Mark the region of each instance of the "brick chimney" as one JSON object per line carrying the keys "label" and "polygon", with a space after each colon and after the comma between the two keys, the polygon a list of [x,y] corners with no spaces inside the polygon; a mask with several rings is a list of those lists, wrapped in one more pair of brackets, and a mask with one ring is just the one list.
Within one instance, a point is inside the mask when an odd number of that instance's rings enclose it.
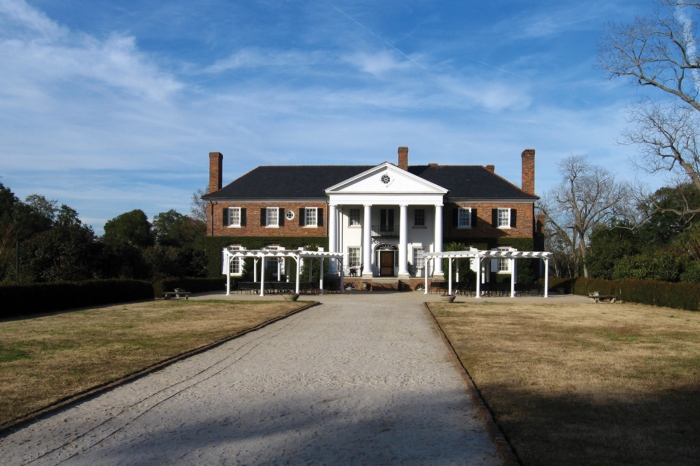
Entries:
{"label": "brick chimney", "polygon": [[408,170],[408,147],[406,147],[402,146],[398,148],[398,167],[404,170]]}
{"label": "brick chimney", "polygon": [[529,194],[535,195],[535,149],[527,149],[522,152],[522,190]]}
{"label": "brick chimney", "polygon": [[493,173],[495,173],[495,165],[486,165],[485,168],[489,171]]}
{"label": "brick chimney", "polygon": [[210,152],[209,155],[210,160],[209,173],[209,188],[208,192],[212,193],[221,189],[222,187],[222,171],[223,155],[219,152]]}

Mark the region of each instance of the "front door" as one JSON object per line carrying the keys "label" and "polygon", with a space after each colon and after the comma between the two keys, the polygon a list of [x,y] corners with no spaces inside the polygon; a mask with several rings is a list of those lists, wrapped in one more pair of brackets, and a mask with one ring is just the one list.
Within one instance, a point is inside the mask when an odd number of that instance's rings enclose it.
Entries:
{"label": "front door", "polygon": [[388,251],[380,251],[380,276],[394,276],[394,251],[390,250]]}

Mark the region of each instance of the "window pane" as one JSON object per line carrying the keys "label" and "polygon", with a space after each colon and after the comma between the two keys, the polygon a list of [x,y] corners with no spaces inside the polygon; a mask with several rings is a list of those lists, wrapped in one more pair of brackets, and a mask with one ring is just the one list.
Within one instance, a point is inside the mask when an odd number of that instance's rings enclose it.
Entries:
{"label": "window pane", "polygon": [[356,267],[360,266],[360,248],[358,247],[352,247],[348,248],[348,255],[349,267]]}
{"label": "window pane", "polygon": [[350,225],[353,226],[359,226],[360,224],[360,209],[350,209]]}
{"label": "window pane", "polygon": [[499,208],[498,211],[498,226],[501,227],[506,227],[510,226],[510,209],[504,208]]}
{"label": "window pane", "polygon": [[458,210],[458,227],[470,227],[471,219],[471,208],[466,208],[460,207]]}
{"label": "window pane", "polygon": [[416,268],[423,268],[425,263],[425,261],[424,257],[422,257],[423,252],[423,248],[415,248],[413,249],[414,253],[414,263]]}
{"label": "window pane", "polygon": [[266,209],[267,215],[267,225],[270,226],[278,226],[278,218],[279,208],[275,207],[270,207]]}
{"label": "window pane", "polygon": [[231,207],[233,208],[229,208],[229,225],[232,226],[240,226],[240,219],[241,221],[240,214],[241,212],[240,207]]}
{"label": "window pane", "polygon": [[425,224],[425,210],[423,209],[415,209],[415,226],[424,226]]}
{"label": "window pane", "polygon": [[306,225],[309,226],[317,226],[317,209],[315,208],[306,208],[306,212],[305,210],[306,216]]}

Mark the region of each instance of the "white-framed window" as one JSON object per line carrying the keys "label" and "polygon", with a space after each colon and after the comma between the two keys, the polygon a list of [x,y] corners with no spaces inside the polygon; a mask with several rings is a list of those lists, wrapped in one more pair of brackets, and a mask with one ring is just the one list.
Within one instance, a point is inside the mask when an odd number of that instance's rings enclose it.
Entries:
{"label": "white-framed window", "polygon": [[498,208],[497,218],[498,222],[498,228],[510,228],[511,222],[510,223],[511,208]]}
{"label": "white-framed window", "polygon": [[414,246],[413,249],[413,263],[416,269],[416,270],[423,269],[425,265],[425,259],[423,256],[424,250],[422,247],[418,247]]}
{"label": "white-framed window", "polygon": [[290,209],[285,212],[285,218],[290,221],[294,219],[295,218],[295,214],[293,210]]}
{"label": "white-framed window", "polygon": [[458,207],[457,224],[458,228],[471,228],[471,207]]}
{"label": "white-framed window", "polygon": [[279,207],[266,207],[266,226],[271,227],[279,227]]}
{"label": "white-framed window", "polygon": [[228,207],[229,220],[228,225],[231,227],[241,227],[241,207]]}
{"label": "white-framed window", "polygon": [[360,247],[348,247],[348,267],[358,267],[361,265],[360,262]]}
{"label": "white-framed window", "polygon": [[305,224],[306,226],[315,227],[318,225],[317,208],[315,207],[306,207],[305,210]]}
{"label": "white-framed window", "polygon": [[349,226],[360,226],[360,209],[358,208],[351,208],[349,211]]}
{"label": "white-framed window", "polygon": [[[229,273],[233,275],[242,275],[243,271],[243,259],[239,257],[235,257],[231,259]],[[239,246],[229,246],[228,249],[232,252],[243,249]]]}
{"label": "white-framed window", "polygon": [[[496,272],[501,273],[511,273],[510,264],[511,259],[507,258],[498,258],[496,261]],[[496,251],[503,252],[511,251],[514,249],[510,247],[499,247]]]}
{"label": "white-framed window", "polygon": [[425,226],[425,209],[420,208],[422,209],[415,209],[414,212],[414,226]]}

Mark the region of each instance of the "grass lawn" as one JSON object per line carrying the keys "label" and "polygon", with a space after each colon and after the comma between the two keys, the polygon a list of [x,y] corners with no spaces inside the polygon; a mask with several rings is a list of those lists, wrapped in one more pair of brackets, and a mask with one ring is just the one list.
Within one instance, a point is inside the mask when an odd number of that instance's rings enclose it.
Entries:
{"label": "grass lawn", "polygon": [[4,424],[53,403],[62,398],[141,370],[156,363],[238,333],[308,304],[308,302],[293,302],[275,301],[249,302],[182,300],[169,300],[110,306],[43,316],[0,321],[0,425]]}
{"label": "grass lawn", "polygon": [[515,299],[512,303],[431,303],[430,308],[494,414],[495,419],[525,465],[687,465],[700,463],[700,313],[632,304],[526,304]]}

